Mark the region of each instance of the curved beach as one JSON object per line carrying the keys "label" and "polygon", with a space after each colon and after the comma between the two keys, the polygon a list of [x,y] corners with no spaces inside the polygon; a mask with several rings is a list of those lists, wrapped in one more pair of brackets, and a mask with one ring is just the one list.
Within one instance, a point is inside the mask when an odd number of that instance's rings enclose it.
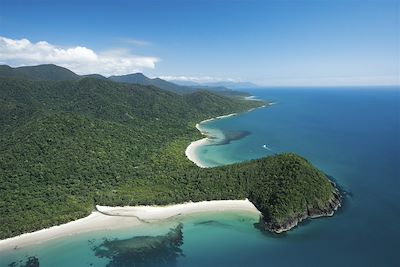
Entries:
{"label": "curved beach", "polygon": [[205,212],[228,211],[246,211],[261,214],[250,201],[246,199],[244,200],[222,200],[195,202],[190,202],[182,204],[163,206],[135,206],[119,207],[97,206],[98,211],[94,211],[87,217],[61,225],[52,227],[6,239],[0,241],[0,251],[18,249],[27,246],[38,244],[54,239],[74,235],[102,230],[112,230],[138,226],[145,222],[155,222],[168,219],[173,217]]}
{"label": "curved beach", "polygon": [[191,161],[201,168],[207,168],[207,166],[202,163],[198,157],[196,153],[196,150],[200,147],[209,144],[209,139],[206,133],[201,130],[200,125],[202,123],[208,121],[210,121],[210,119],[209,119],[196,124],[196,128],[200,131],[202,135],[206,136],[205,138],[195,141],[191,142],[187,148],[186,147],[185,153],[186,157]]}
{"label": "curved beach", "polygon": [[205,168],[210,167],[201,162],[201,161],[197,155],[196,152],[197,149],[202,146],[212,144],[211,139],[215,139],[215,136],[211,135],[207,132],[205,131],[201,128],[201,124],[211,121],[230,117],[238,115],[237,113],[231,113],[233,114],[224,115],[204,120],[199,123],[196,124],[196,127],[205,138],[191,142],[185,151],[185,154],[187,158],[201,168]]}
{"label": "curved beach", "polygon": [[[209,167],[200,160],[196,152],[197,152],[198,148],[203,146],[212,144],[211,138],[212,139],[216,139],[216,136],[212,135],[201,128],[201,124],[203,124],[207,122],[226,118],[238,115],[238,113],[231,113],[231,114],[219,116],[201,121],[201,122],[196,124],[196,128],[198,129],[201,134],[205,136],[205,138],[191,142],[186,149],[185,152],[186,157],[191,161],[201,168],[207,168]],[[247,112],[250,112],[259,108],[263,108],[276,103],[268,103],[259,107],[249,109]],[[254,96],[248,96],[250,97],[245,97],[246,100],[253,101],[258,101],[261,99],[258,99]]]}

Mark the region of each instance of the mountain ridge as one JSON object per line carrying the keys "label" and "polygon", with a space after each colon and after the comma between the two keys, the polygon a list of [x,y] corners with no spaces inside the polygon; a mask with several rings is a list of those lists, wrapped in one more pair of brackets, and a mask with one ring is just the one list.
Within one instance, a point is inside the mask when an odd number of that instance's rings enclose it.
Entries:
{"label": "mountain ridge", "polygon": [[28,79],[33,80],[50,80],[54,81],[71,80],[79,80],[80,76],[68,69],[54,64],[41,64],[43,65],[27,66],[23,66],[14,68],[7,65],[0,65],[0,77],[11,77]]}
{"label": "mountain ridge", "polygon": [[93,74],[79,75],[68,69],[54,64],[44,64],[32,66],[12,67],[6,65],[0,65],[0,77],[12,77],[40,81],[56,81],[79,80],[88,77],[96,79],[107,80],[124,83],[145,85],[146,86],[150,85],[166,90],[180,94],[184,94],[193,92],[197,90],[207,90],[219,93],[225,95],[248,96],[249,94],[232,90],[221,86],[197,86],[195,87],[179,85],[159,78],[150,78],[139,72],[123,75],[113,75],[108,77],[98,74]]}

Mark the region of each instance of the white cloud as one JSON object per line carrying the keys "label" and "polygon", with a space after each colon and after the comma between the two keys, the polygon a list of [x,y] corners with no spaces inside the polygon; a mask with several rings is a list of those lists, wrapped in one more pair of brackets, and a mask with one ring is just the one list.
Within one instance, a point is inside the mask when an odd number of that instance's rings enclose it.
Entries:
{"label": "white cloud", "polygon": [[152,44],[153,43],[149,43],[151,42],[136,39],[128,38],[121,38],[121,41],[127,44],[138,46],[148,46]]}
{"label": "white cloud", "polygon": [[14,66],[19,66],[40,64],[53,63],[67,68],[79,74],[86,74],[97,73],[105,75],[119,75],[142,71],[145,69],[154,69],[156,64],[159,60],[157,57],[132,55],[129,50],[113,50],[100,52],[96,52],[91,49],[85,47],[79,46],[67,48],[56,46],[45,41],[40,41],[36,43],[32,43],[27,39],[12,39],[0,36],[0,62]]}
{"label": "white cloud", "polygon": [[225,81],[234,82],[238,82],[241,80],[238,80],[230,78],[222,78],[206,76],[194,77],[196,76],[159,76],[159,78],[170,81],[192,82],[199,83],[205,83],[220,82]]}

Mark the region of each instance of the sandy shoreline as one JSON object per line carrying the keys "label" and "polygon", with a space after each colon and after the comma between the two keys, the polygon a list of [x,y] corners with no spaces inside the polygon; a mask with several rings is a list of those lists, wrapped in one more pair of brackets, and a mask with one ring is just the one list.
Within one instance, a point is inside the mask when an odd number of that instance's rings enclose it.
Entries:
{"label": "sandy shoreline", "polygon": [[119,207],[97,206],[98,211],[111,216],[133,216],[145,222],[151,222],[161,220],[163,220],[177,216],[212,211],[227,211],[244,210],[259,213],[259,212],[251,202],[247,200],[219,200],[196,202],[191,202],[166,206],[148,206],[126,207]]}
{"label": "sandy shoreline", "polygon": [[[201,121],[201,122],[196,124],[196,127],[205,138],[191,142],[186,149],[185,152],[186,157],[191,161],[201,168],[206,168],[210,167],[206,165],[201,162],[196,153],[196,150],[200,147],[211,143],[209,138],[213,136],[210,136],[205,132],[201,129],[200,125],[207,122],[226,118],[238,115],[238,113],[231,113],[231,114],[219,116]],[[252,108],[245,112],[250,112],[259,108],[263,108],[276,103],[268,103],[259,107]],[[263,101],[259,99],[258,99],[254,96],[251,96],[243,98],[250,101]]]}
{"label": "sandy shoreline", "polygon": [[31,245],[39,244],[57,238],[102,230],[107,230],[120,229],[140,225],[144,222],[155,222],[177,216],[181,216],[203,212],[226,211],[247,211],[261,214],[248,199],[245,200],[223,200],[196,202],[190,202],[182,204],[163,206],[153,206],[117,207],[97,206],[98,211],[94,211],[87,217],[61,225],[52,227],[6,239],[0,241],[0,251],[11,250],[16,248],[20,248]]}
{"label": "sandy shoreline", "polygon": [[212,136],[210,136],[205,132],[201,129],[200,125],[203,123],[211,121],[217,120],[234,116],[239,115],[236,113],[231,113],[231,114],[219,116],[201,121],[201,122],[196,124],[197,131],[198,130],[203,135],[207,137],[191,142],[185,151],[185,154],[187,158],[201,168],[206,168],[209,166],[204,165],[199,159],[196,154],[196,152],[197,148],[206,145],[210,143],[210,138],[212,138]]}
{"label": "sandy shoreline", "polygon": [[140,224],[140,221],[136,218],[106,216],[94,210],[89,216],[64,224],[47,228],[33,232],[6,239],[0,240],[0,251],[13,249],[42,243],[54,239],[62,237],[95,231],[100,230],[109,230],[127,227]]}
{"label": "sandy shoreline", "polygon": [[206,145],[210,143],[209,138],[206,132],[202,131],[199,124],[209,121],[213,120],[212,119],[208,119],[196,124],[197,129],[205,138],[200,139],[195,141],[193,141],[189,144],[185,150],[185,154],[187,158],[201,168],[206,168],[209,167],[205,165],[201,162],[196,153],[197,148]]}
{"label": "sandy shoreline", "polygon": [[187,148],[186,147],[185,153],[186,157],[191,161],[201,168],[206,168],[209,167],[201,163],[195,151],[196,151],[197,148],[202,146],[208,144],[208,138],[204,138],[199,140],[191,142]]}

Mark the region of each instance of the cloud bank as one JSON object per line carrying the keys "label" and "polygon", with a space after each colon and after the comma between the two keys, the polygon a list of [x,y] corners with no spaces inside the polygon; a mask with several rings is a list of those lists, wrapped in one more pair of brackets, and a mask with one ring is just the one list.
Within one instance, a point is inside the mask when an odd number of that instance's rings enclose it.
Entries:
{"label": "cloud bank", "polygon": [[238,80],[230,78],[222,78],[207,76],[193,77],[195,76],[159,76],[159,78],[169,81],[178,81],[185,82],[204,83],[221,82],[223,81],[234,82],[238,82],[241,80]]}
{"label": "cloud bank", "polygon": [[10,65],[15,67],[19,66],[43,64],[51,63],[65,67],[79,74],[89,74],[96,73],[104,75],[118,75],[136,72],[140,72],[146,69],[154,69],[156,64],[159,60],[157,57],[132,55],[129,50],[120,49],[101,52],[97,53],[91,49],[81,46],[66,48],[60,47],[49,43],[45,41],[41,41],[33,43],[27,39],[12,39],[0,36],[0,63]]}

